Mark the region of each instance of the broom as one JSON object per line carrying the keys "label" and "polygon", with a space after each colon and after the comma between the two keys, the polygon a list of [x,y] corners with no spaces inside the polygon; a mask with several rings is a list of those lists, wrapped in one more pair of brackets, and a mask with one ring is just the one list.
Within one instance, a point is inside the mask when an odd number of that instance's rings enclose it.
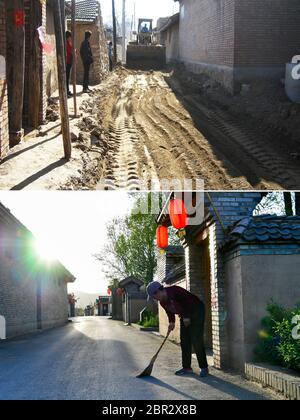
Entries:
{"label": "broom", "polygon": [[160,347],[157,352],[153,357],[151,360],[150,364],[147,367],[142,373],[137,376],[137,378],[141,378],[151,376],[154,364],[159,354],[167,340],[170,334],[170,332],[168,332],[168,333]]}

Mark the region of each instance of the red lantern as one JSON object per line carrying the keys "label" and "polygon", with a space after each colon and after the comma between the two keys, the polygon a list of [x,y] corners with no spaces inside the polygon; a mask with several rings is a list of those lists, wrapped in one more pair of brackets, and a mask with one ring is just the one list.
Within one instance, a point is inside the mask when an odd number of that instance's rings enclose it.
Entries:
{"label": "red lantern", "polygon": [[107,293],[110,297],[111,291],[108,287],[107,292]]}
{"label": "red lantern", "polygon": [[188,218],[185,206],[183,201],[179,199],[171,199],[169,206],[169,213],[172,225],[174,228],[179,230],[183,229],[187,226],[188,222]]}
{"label": "red lantern", "polygon": [[166,249],[169,245],[168,228],[164,226],[158,226],[156,234],[157,242],[157,246],[162,249]]}

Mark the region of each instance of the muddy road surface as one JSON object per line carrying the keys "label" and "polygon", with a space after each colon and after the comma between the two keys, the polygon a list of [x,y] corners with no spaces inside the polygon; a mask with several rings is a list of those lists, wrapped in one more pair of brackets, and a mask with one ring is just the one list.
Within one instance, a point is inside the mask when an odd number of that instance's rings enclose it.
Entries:
{"label": "muddy road surface", "polygon": [[130,71],[121,68],[105,82],[110,84],[110,88],[105,90],[106,95],[93,96],[94,104],[103,110],[102,121],[107,138],[108,148],[104,173],[98,185],[98,189],[122,189],[137,190],[143,188],[159,188],[160,180],[203,180],[205,189],[229,190],[276,189],[295,189],[300,182],[300,166],[287,154],[286,156],[274,146],[271,139],[259,133],[255,126],[246,125],[215,105],[206,103],[199,94],[187,94],[171,73]]}

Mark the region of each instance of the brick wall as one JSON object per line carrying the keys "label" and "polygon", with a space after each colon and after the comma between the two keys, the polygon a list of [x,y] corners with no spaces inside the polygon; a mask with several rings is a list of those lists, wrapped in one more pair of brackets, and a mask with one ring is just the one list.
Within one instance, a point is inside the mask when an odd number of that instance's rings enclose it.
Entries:
{"label": "brick wall", "polygon": [[68,318],[68,310],[67,287],[67,283],[64,278],[64,276],[57,271],[57,267],[53,266],[54,267],[48,267],[43,273],[41,288],[42,292],[41,297],[41,304],[42,316],[41,318],[42,328],[49,328],[65,324]]}
{"label": "brick wall", "polygon": [[165,33],[164,32],[165,38],[162,44],[166,45],[166,56],[167,62],[177,61],[179,58],[179,51],[178,47],[179,43],[179,23],[172,25]]}
{"label": "brick wall", "polygon": [[36,330],[37,326],[37,318],[36,314],[37,308],[37,284],[35,276],[30,276],[28,270],[25,266],[23,257],[26,250],[26,243],[20,238],[18,229],[5,226],[0,222],[0,228],[1,242],[6,245],[0,247],[0,315],[4,316],[6,321],[6,333],[8,338],[30,332]]}
{"label": "brick wall", "polygon": [[221,82],[230,89],[233,83],[234,49],[234,24],[235,0],[180,0],[180,19],[179,52],[180,60],[184,62],[188,69],[196,73],[202,72],[206,73]]}
{"label": "brick wall", "polygon": [[[196,294],[206,302],[207,309],[212,313],[207,313],[207,323],[211,322],[212,336],[212,344],[214,356],[214,365],[219,368],[227,367],[228,363],[228,351],[226,294],[224,264],[224,256],[217,246],[224,240],[224,232],[213,208],[217,210],[225,228],[244,217],[252,215],[253,211],[262,198],[261,193],[233,193],[235,192],[217,193],[210,193],[213,206],[205,194],[205,206],[213,218],[213,222],[208,229],[208,240],[210,267],[210,274],[205,273],[202,267],[202,262],[205,250],[200,248],[200,243],[197,234],[193,233],[193,229],[187,228],[187,235],[185,240],[186,258],[186,268],[188,285],[188,289]],[[209,342],[210,333],[208,324],[206,330],[207,342]],[[207,300],[209,295],[211,300],[211,305],[208,304]],[[210,286],[210,295],[207,290]],[[210,282],[207,280],[210,275]]]}
{"label": "brick wall", "polygon": [[249,82],[258,78],[278,79],[284,76],[285,64],[290,61],[293,56],[299,53],[300,23],[300,5],[299,0],[180,0],[181,9],[180,18],[180,34],[179,41],[180,61],[184,62],[188,69],[196,73],[203,72],[220,82],[231,91],[238,90],[241,83]]}
{"label": "brick wall", "polygon": [[40,328],[44,329],[62,325],[68,321],[68,315],[67,282],[69,278],[64,269],[58,262],[50,267],[44,264],[39,258],[34,247],[32,235],[14,219],[6,209],[0,204],[0,236],[1,240],[0,253],[0,316],[4,316],[6,323],[7,338],[13,337],[35,331]]}
{"label": "brick wall", "polygon": [[5,64],[6,56],[6,22],[5,15],[6,17],[4,1],[0,0],[0,58],[1,62],[0,65],[2,77],[0,73],[0,160],[5,157],[8,151],[9,147],[9,138],[8,115],[8,109],[7,88],[7,84],[6,77],[4,77],[4,73],[6,73],[6,68]]}
{"label": "brick wall", "polygon": [[283,77],[286,63],[291,61],[292,56],[300,54],[299,40],[300,36],[300,2],[297,0],[263,0],[238,0],[236,4],[235,35],[235,48],[234,52],[235,56],[236,78],[246,80],[252,73],[252,77],[272,77],[274,76]]}

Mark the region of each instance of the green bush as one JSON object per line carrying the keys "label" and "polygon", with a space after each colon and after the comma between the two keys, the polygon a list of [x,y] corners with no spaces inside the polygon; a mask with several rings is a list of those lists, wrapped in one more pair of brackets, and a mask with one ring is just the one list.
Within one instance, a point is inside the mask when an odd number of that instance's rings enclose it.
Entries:
{"label": "green bush", "polygon": [[159,325],[159,319],[157,315],[155,315],[150,311],[145,311],[143,314],[143,320],[142,322],[138,322],[138,324],[144,327],[149,328],[158,327]]}
{"label": "green bush", "polygon": [[266,307],[269,315],[262,320],[262,329],[259,333],[259,342],[255,352],[258,360],[264,362],[275,364],[300,372],[300,340],[293,339],[292,332],[295,326],[292,322],[293,318],[297,315],[300,315],[300,303],[293,309],[288,310],[281,306],[273,302],[272,302]]}

